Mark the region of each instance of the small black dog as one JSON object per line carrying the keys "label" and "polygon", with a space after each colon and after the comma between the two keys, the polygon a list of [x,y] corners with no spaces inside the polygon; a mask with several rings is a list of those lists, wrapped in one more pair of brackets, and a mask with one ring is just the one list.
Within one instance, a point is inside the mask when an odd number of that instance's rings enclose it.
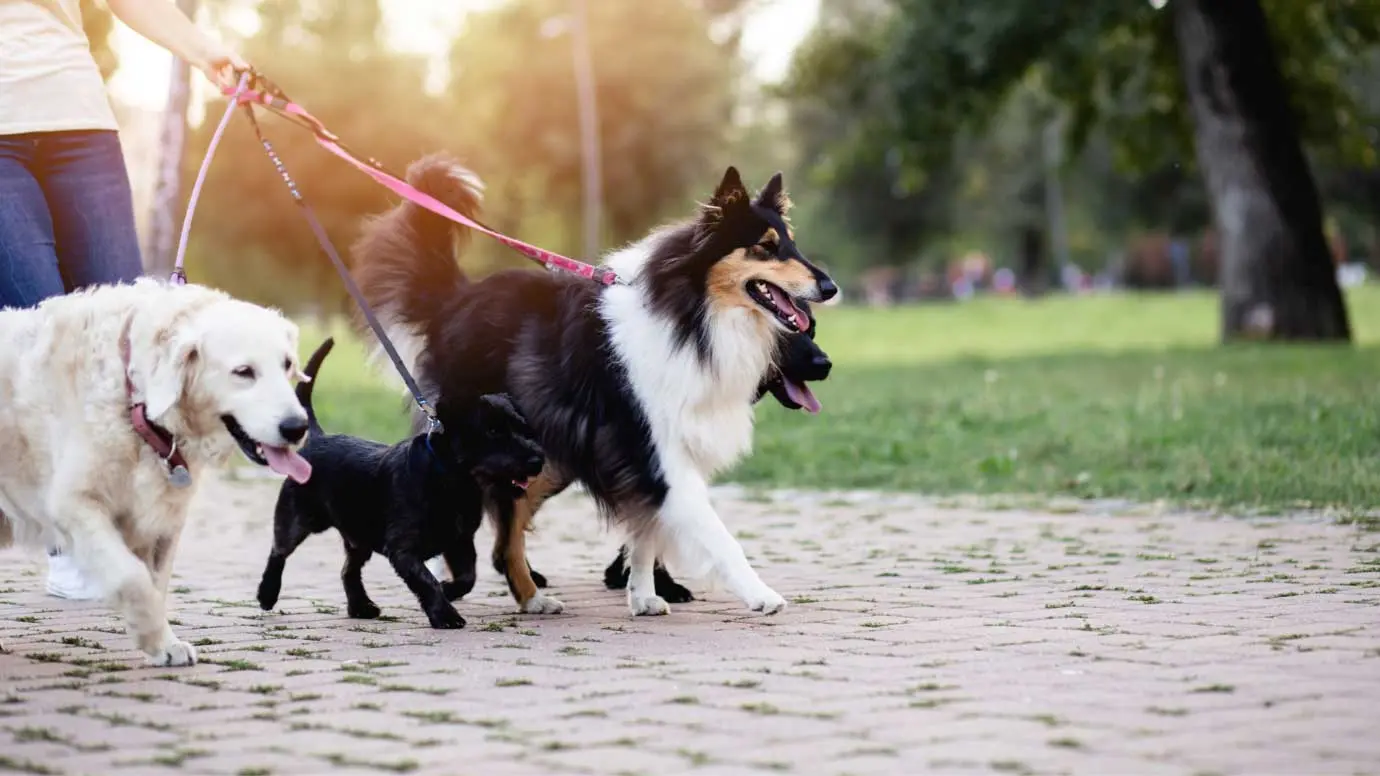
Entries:
{"label": "small black dog", "polygon": [[[827,380],[833,364],[828,356],[815,342],[816,321],[808,304],[801,300],[794,300],[795,305],[807,315],[810,324],[805,332],[784,335],[776,366],[758,388],[757,402],[769,393],[783,406],[790,410],[804,409],[812,414],[818,413],[822,407],[806,383]],[[695,600],[692,592],[674,580],[659,559],[653,568],[656,594],[669,603],[685,603]],[[627,549],[625,545],[605,570],[604,581],[608,590],[626,589],[629,575],[625,560]],[[546,587],[548,581],[533,569],[532,576],[538,587]]]}
{"label": "small black dog", "polygon": [[[334,341],[328,338],[312,356],[304,370],[308,380],[298,384],[297,395],[309,418],[309,440],[300,452],[313,465],[313,477],[305,485],[285,480],[276,505],[274,544],[257,593],[260,606],[267,611],[277,603],[286,559],[308,536],[335,527],[342,537],[347,558],[341,573],[350,617],[372,620],[381,614],[363,587],[361,569],[375,552],[384,555],[418,599],[433,628],[462,628],[465,622],[450,603],[473,590],[476,570],[474,535],[482,520],[485,491],[517,499],[528,478],[540,474],[545,458],[525,420],[506,395],[484,395],[469,412],[450,412],[451,424],[462,418],[464,423],[429,435],[422,433],[393,446],[344,435],[325,434],[320,427],[311,404],[311,382]],[[456,580],[442,584],[426,570],[424,560],[443,554]]]}

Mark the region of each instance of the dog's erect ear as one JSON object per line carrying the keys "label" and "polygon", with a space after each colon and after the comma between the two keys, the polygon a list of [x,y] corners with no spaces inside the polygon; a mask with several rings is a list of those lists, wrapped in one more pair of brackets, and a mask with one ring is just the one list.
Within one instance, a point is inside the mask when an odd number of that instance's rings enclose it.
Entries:
{"label": "dog's erect ear", "polygon": [[176,405],[185,390],[190,368],[198,357],[197,339],[189,332],[172,339],[171,343],[157,349],[151,358],[151,364],[146,373],[143,389],[146,416],[151,421],[156,422]]}
{"label": "dog's erect ear", "polygon": [[784,189],[783,176],[782,172],[776,172],[758,195],[755,201],[757,205],[771,209],[783,215],[789,210],[791,203]]}
{"label": "dog's erect ear", "polygon": [[717,187],[709,204],[715,207],[722,208],[735,203],[745,203],[748,198],[748,194],[743,184],[738,171],[735,166],[729,166]]}

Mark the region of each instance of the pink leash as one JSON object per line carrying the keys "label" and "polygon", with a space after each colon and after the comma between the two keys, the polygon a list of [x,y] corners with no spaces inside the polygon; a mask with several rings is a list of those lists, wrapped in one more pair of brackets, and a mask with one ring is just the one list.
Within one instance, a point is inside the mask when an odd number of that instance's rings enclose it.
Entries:
{"label": "pink leash", "polygon": [[[431,196],[417,189],[373,160],[364,161],[344,147],[337,136],[326,129],[322,123],[298,104],[289,100],[277,89],[260,77],[254,76],[261,89],[247,89],[243,78],[238,88],[224,91],[232,100],[221,126],[222,130],[231,110],[237,104],[258,104],[291,119],[311,132],[320,146],[363,172],[394,193],[449,220],[490,237],[549,269],[561,270],[608,286],[624,282],[612,270],[581,262],[500,233],[458,212]],[[218,135],[208,151],[207,165]],[[276,96],[268,90],[277,92]]]}
{"label": "pink leash", "polygon": [[176,285],[186,284],[185,259],[193,216],[214,155],[236,107],[238,99],[248,88],[251,73],[246,72],[241,75],[238,85],[228,92],[232,98],[213,135],[191,192],[185,213],[175,259],[174,268],[169,281]]}

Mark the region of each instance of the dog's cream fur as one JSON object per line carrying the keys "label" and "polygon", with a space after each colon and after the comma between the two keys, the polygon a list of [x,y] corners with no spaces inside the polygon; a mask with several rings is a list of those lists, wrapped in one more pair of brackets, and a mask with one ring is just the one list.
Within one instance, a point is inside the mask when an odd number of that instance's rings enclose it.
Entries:
{"label": "dog's cream fur", "polygon": [[[195,649],[172,634],[164,607],[174,551],[196,487],[209,468],[239,449],[220,418],[229,414],[257,442],[290,448],[278,429],[283,420],[306,417],[291,386],[298,364],[298,328],[280,314],[201,286],[174,286],[146,279],[130,284],[99,287],[46,301],[34,309],[0,311],[0,547],[16,543],[61,548],[123,614],[130,635],[155,665],[186,665],[196,662]],[[164,464],[131,426],[119,341],[126,330],[131,344],[129,374],[137,400],[146,403],[148,418],[173,433],[192,476],[193,487],[178,489],[170,484]],[[251,367],[255,377],[248,379],[242,367]]]}

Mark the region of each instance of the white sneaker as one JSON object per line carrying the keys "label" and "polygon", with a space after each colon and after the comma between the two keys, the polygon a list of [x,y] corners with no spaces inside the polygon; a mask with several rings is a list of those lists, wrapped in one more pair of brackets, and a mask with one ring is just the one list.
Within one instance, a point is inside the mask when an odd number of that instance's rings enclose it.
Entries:
{"label": "white sneaker", "polygon": [[49,570],[46,586],[48,594],[60,598],[72,600],[97,600],[103,598],[102,592],[92,583],[83,576],[70,557],[60,554],[50,554],[48,558]]}

